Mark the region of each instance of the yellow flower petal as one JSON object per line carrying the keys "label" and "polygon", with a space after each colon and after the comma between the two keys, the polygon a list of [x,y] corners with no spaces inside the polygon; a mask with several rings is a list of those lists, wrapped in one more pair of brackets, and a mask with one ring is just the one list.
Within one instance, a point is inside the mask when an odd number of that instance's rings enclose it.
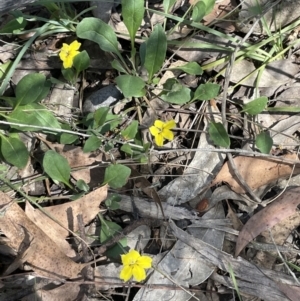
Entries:
{"label": "yellow flower petal", "polygon": [[168,140],[171,141],[174,139],[174,133],[171,131],[167,129],[167,130],[165,129],[162,133],[163,138]]}
{"label": "yellow flower petal", "polygon": [[171,129],[175,128],[176,126],[176,122],[173,120],[169,120],[171,121],[166,122],[163,129],[165,130],[166,129],[170,130]]}
{"label": "yellow flower petal", "polygon": [[123,265],[129,265],[130,263],[130,257],[129,259],[128,254],[124,254],[122,255],[121,256],[121,260]]}
{"label": "yellow flower petal", "polygon": [[163,138],[162,134],[159,134],[155,136],[155,142],[157,145],[158,146],[163,146]]}
{"label": "yellow flower petal", "polygon": [[135,265],[132,270],[133,277],[134,277],[137,282],[143,281],[146,277],[146,273],[145,270],[137,265]]}
{"label": "yellow flower petal", "polygon": [[158,135],[161,131],[161,130],[154,126],[151,126],[149,129],[150,132],[154,137]]}
{"label": "yellow flower petal", "polygon": [[152,264],[152,258],[148,256],[140,256],[137,261],[137,263],[141,268],[146,269],[151,268]]}
{"label": "yellow flower petal", "polygon": [[67,45],[69,44],[63,43],[63,45],[61,49],[61,51],[69,52],[67,51],[69,51],[69,47],[71,46]]}
{"label": "yellow flower petal", "polygon": [[59,54],[59,56],[62,61],[65,60],[68,54],[66,51],[62,50],[61,50]]}
{"label": "yellow flower petal", "polygon": [[165,123],[160,120],[156,120],[154,123],[154,126],[161,130],[163,130],[163,128],[165,124]]}
{"label": "yellow flower petal", "polygon": [[120,274],[119,278],[120,276],[120,279],[125,281],[126,282],[132,277],[133,273],[133,268],[130,266],[123,266],[125,267],[121,270]]}
{"label": "yellow flower petal", "polygon": [[72,42],[69,46],[71,51],[75,51],[79,49],[81,45],[81,43],[80,43],[76,40]]}
{"label": "yellow flower petal", "polygon": [[73,61],[75,56],[80,53],[78,50],[82,44],[75,40],[69,45],[65,43],[63,43],[63,45],[59,54],[60,59],[63,61],[63,65],[65,69],[70,68],[73,66]]}
{"label": "yellow flower petal", "polygon": [[72,58],[68,56],[63,62],[63,65],[65,69],[70,68],[71,68],[73,64],[73,60]]}
{"label": "yellow flower petal", "polygon": [[128,256],[130,256],[132,261],[134,260],[135,261],[140,257],[141,257],[140,253],[137,251],[133,249],[132,250],[131,249],[127,255]]}

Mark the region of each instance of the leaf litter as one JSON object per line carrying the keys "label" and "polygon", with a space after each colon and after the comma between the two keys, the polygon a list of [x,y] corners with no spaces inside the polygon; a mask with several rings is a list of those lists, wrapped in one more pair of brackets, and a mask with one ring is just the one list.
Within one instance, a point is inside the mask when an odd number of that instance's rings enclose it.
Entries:
{"label": "leaf litter", "polygon": [[[200,105],[189,104],[184,106],[162,102],[157,98],[149,101],[149,106],[142,117],[146,126],[150,126],[158,117],[167,120],[174,118],[181,128],[175,140],[164,146],[170,148],[166,156],[161,149],[150,154],[150,168],[131,166],[131,176],[138,178],[119,192],[122,199],[118,204],[122,219],[126,221],[126,215],[148,217],[161,220],[165,217],[181,222],[187,219],[191,224],[182,226],[185,232],[170,221],[171,233],[156,229],[161,232],[157,239],[149,242],[157,247],[152,253],[156,265],[159,269],[148,275],[146,283],[154,285],[150,289],[143,285],[133,300],[151,300],[156,299],[189,300],[192,296],[189,287],[199,288],[200,283],[209,290],[208,280],[225,287],[235,288],[228,273],[233,270],[241,294],[254,296],[266,300],[297,300],[300,288],[286,269],[276,273],[275,266],[279,256],[276,247],[282,247],[290,235],[299,224],[299,215],[296,210],[298,203],[296,196],[299,188],[289,188],[270,204],[263,197],[268,192],[279,193],[278,184],[283,179],[299,174],[299,166],[277,161],[285,158],[298,162],[298,155],[293,152],[298,144],[298,117],[276,113],[280,120],[276,119],[274,113],[265,111],[256,117],[269,132],[274,144],[272,150],[277,159],[272,161],[272,154],[267,158],[238,156],[234,158],[236,170],[231,169],[225,159],[225,153],[218,149],[218,140],[207,135],[209,123],[213,121],[222,124],[220,98],[214,99]],[[98,188],[104,177],[104,165],[121,157],[118,151],[111,156],[106,152],[84,153],[81,146],[68,146],[47,141],[48,146],[66,158],[71,168],[72,177],[76,180],[83,180],[95,189],[76,201],[45,207],[46,215],[27,202],[25,211],[2,192],[0,228],[8,240],[7,244],[18,255],[6,271],[7,275],[26,264],[41,276],[62,280],[77,278],[82,272],[85,265],[71,260],[78,252],[65,240],[71,233],[83,230],[76,216],[82,215],[84,225],[92,223],[98,213],[106,215],[99,207],[106,198],[106,187]],[[234,138],[242,133],[234,128],[242,127],[244,138],[249,138],[246,123],[252,120],[246,113],[245,124],[241,119],[240,105],[259,97],[257,89],[268,88],[271,95],[269,105],[276,101],[274,108],[278,107],[278,97],[294,86],[299,70],[294,58],[286,57],[266,63],[259,82],[257,64],[250,59],[239,59],[234,65],[230,80],[229,97],[232,90],[248,91],[248,99],[231,99],[235,114],[230,130]],[[244,21],[244,16],[238,12],[238,22],[232,22],[232,18],[226,19],[226,15],[236,7],[228,1],[216,2],[211,14],[204,17],[204,24],[214,23],[214,19],[218,16],[217,28],[225,28],[226,33],[234,31],[239,34],[234,37],[230,36],[196,33],[182,42],[188,42],[188,46],[171,44],[169,50],[176,55],[174,61],[167,65],[171,68],[186,63],[176,59],[180,57],[188,62],[199,61],[209,77],[221,72],[214,80],[220,84],[225,65],[211,66],[235,49],[244,36],[240,21]],[[109,275],[95,268],[95,280],[104,283],[97,286],[98,290],[124,286],[118,278],[120,267],[116,258],[113,264],[106,261],[101,270],[111,270]],[[70,299],[79,296],[79,286],[66,284],[51,290],[39,290],[40,296],[46,300],[62,299],[66,290],[70,291]],[[66,109],[61,94],[49,99],[58,114],[64,116],[70,121],[73,111]],[[161,84],[169,78],[180,80],[192,89],[191,78],[177,70],[163,72]],[[245,194],[247,190],[236,177],[236,171],[241,175],[251,189],[262,198],[263,209]],[[177,29],[167,37],[169,41],[186,38],[192,31],[184,25],[181,31]],[[232,256],[234,252],[221,251],[230,235],[231,243],[236,243],[236,259]],[[170,11],[176,18],[178,9],[187,10],[182,1],[175,1],[175,6]],[[38,69],[57,66],[45,56],[44,60],[48,66],[34,65]],[[72,106],[73,89],[63,92],[68,99],[68,106]],[[196,88],[203,83],[203,78],[197,76],[192,78]],[[208,205],[204,208],[205,213],[195,211],[200,201]],[[163,22],[164,18],[157,14],[152,14],[151,21]],[[111,223],[122,223],[108,210],[107,217],[112,219]],[[233,226],[226,222],[225,212],[229,212]],[[114,23],[125,30],[122,20],[117,18]],[[255,145],[246,142],[244,150],[254,149]],[[248,12],[248,1],[243,1],[243,11]],[[105,284],[108,279],[115,281],[113,286]],[[241,142],[230,139],[239,147],[243,147]],[[176,241],[174,245],[165,243],[168,239]],[[148,141],[147,131],[143,131],[143,138]],[[159,98],[161,90],[157,89],[154,94]],[[163,256],[158,246],[165,246]],[[262,27],[255,27],[255,33],[259,33]],[[252,123],[251,130],[257,133],[257,129]],[[291,18],[281,24],[291,24]],[[267,249],[256,249],[258,244]],[[241,221],[246,222],[241,231]],[[217,50],[210,45],[221,46]],[[27,193],[33,193],[32,185]],[[137,36],[141,38],[142,32],[138,31]],[[151,252],[147,245],[144,251]],[[155,285],[164,287],[156,290]],[[289,247],[295,251],[295,244]],[[286,95],[281,99],[285,104]],[[194,147],[199,151],[188,150]],[[171,148],[176,148],[176,152],[172,152]],[[285,155],[287,148],[291,152]],[[256,250],[255,256],[250,254]],[[116,44],[113,51],[117,52]]]}

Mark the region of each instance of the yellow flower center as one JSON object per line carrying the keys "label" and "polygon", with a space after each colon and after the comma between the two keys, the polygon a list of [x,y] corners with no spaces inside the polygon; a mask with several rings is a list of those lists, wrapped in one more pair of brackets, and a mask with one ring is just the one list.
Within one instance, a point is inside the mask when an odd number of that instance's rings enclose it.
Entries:
{"label": "yellow flower center", "polygon": [[131,259],[129,264],[131,267],[135,265],[136,265],[136,260],[132,259]]}

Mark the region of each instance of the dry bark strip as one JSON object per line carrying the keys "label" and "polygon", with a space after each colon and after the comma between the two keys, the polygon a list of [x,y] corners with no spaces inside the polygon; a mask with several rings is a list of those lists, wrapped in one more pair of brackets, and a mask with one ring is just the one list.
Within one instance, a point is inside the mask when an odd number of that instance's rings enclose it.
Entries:
{"label": "dry bark strip", "polygon": [[262,232],[273,227],[277,224],[286,219],[294,214],[297,207],[300,203],[299,195],[300,191],[300,187],[290,189],[285,192],[272,203],[257,213],[249,219],[240,232],[236,245],[235,256],[238,256],[244,247],[251,241],[255,238]]}

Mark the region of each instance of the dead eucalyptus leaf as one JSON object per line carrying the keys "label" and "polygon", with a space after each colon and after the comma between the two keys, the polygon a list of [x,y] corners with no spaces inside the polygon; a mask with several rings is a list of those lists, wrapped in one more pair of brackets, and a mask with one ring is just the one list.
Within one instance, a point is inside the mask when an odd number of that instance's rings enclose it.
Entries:
{"label": "dead eucalyptus leaf", "polygon": [[262,232],[266,230],[271,228],[280,222],[294,214],[297,207],[300,203],[299,195],[300,191],[300,187],[296,187],[298,188],[293,188],[285,192],[279,197],[271,204],[257,213],[249,219],[240,232],[237,240],[236,245],[235,256],[238,256],[239,254],[246,245],[255,238]]}
{"label": "dead eucalyptus leaf", "polygon": [[[59,205],[48,207],[43,209],[50,215],[48,216],[39,210],[32,207],[30,203],[26,203],[26,207],[25,212],[29,219],[33,222],[57,244],[66,255],[70,256],[75,256],[75,252],[66,241],[65,238],[69,235],[69,231],[60,226],[56,221],[57,221],[66,228],[68,228],[73,231],[78,231],[78,224],[77,215],[82,213],[84,224],[90,223],[100,211],[99,207],[102,201],[106,199],[107,195],[107,186],[99,188],[84,196],[78,200]],[[53,218],[52,220],[49,216]]]}
{"label": "dead eucalyptus leaf", "polygon": [[[278,180],[284,178],[288,177],[292,172],[292,164],[281,163],[275,162],[270,159],[264,158],[250,157],[238,156],[233,159],[237,169],[240,174],[252,190],[254,190],[264,185],[274,183]],[[231,189],[237,193],[245,193],[244,189],[239,183],[238,179],[236,179],[233,171],[229,167],[228,162],[226,162],[218,174],[216,178],[212,181],[212,185],[215,185],[221,182],[226,182],[231,188]],[[284,159],[288,159],[297,160],[299,157],[295,154],[289,154],[280,157]],[[300,173],[300,167],[295,167],[293,174],[295,175]],[[275,157],[278,159],[279,157]]]}
{"label": "dead eucalyptus leaf", "polygon": [[37,273],[42,276],[61,279],[68,278],[75,278],[82,270],[83,266],[74,262],[64,254],[58,246],[39,228],[29,219],[19,205],[11,200],[7,195],[0,191],[0,206],[2,213],[0,217],[0,229],[8,239],[7,245],[14,250],[20,250],[23,242],[29,239],[30,244],[26,251],[26,255],[25,259],[29,266]]}

